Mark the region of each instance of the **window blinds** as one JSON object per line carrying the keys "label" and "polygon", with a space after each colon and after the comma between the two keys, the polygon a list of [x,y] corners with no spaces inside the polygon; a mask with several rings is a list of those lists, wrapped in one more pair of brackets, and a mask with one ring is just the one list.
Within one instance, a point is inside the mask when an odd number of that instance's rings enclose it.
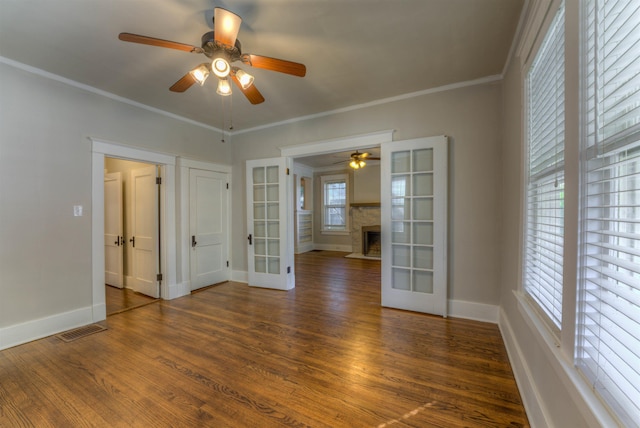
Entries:
{"label": "window blinds", "polygon": [[640,415],[640,59],[640,3],[636,0],[621,0],[615,1],[591,0],[586,2],[584,34],[587,59],[585,71],[585,132],[582,161],[582,232],[580,286],[579,292],[576,361],[578,367],[625,424],[639,427]]}
{"label": "window blinds", "polygon": [[562,309],[563,257],[564,237],[564,2],[560,7],[534,59],[527,76],[527,95],[528,172],[525,249],[524,274],[524,289],[538,304],[557,328],[561,327]]}

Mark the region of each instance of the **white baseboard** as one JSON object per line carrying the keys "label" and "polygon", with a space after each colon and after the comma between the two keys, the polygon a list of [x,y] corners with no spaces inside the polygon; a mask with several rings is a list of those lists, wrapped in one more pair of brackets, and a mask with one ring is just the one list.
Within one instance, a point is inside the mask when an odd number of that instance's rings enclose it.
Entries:
{"label": "white baseboard", "polygon": [[231,276],[231,280],[235,282],[248,283],[248,272],[246,271],[239,271],[233,270]]}
{"label": "white baseboard", "polygon": [[456,300],[448,300],[448,316],[473,320],[494,323],[494,324],[498,323],[499,315],[499,306],[480,303]]}
{"label": "white baseboard", "polygon": [[164,295],[161,297],[165,300],[169,300],[177,298],[191,294],[191,288],[190,281],[186,281],[181,283],[175,284],[170,284],[168,287],[168,292],[166,296]]}
{"label": "white baseboard", "polygon": [[541,427],[548,426],[548,419],[543,408],[542,409],[537,389],[531,372],[521,349],[518,344],[513,330],[504,310],[500,310],[499,327],[512,369],[523,403],[531,427]]}
{"label": "white baseboard", "polygon": [[5,349],[49,336],[94,322],[92,306],[87,307],[42,318],[10,326],[4,328],[0,328],[0,350]]}
{"label": "white baseboard", "polygon": [[313,248],[314,250],[335,251],[347,252],[351,253],[352,251],[352,246],[350,245],[344,245],[324,244],[314,244]]}

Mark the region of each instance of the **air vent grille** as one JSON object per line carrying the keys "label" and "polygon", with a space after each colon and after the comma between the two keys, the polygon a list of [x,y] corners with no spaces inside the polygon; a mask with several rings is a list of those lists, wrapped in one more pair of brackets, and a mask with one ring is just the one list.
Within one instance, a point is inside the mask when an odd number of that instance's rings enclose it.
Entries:
{"label": "air vent grille", "polygon": [[76,340],[90,335],[96,333],[106,330],[107,328],[101,325],[97,324],[91,324],[86,326],[81,327],[58,334],[57,337],[66,342],[71,342]]}

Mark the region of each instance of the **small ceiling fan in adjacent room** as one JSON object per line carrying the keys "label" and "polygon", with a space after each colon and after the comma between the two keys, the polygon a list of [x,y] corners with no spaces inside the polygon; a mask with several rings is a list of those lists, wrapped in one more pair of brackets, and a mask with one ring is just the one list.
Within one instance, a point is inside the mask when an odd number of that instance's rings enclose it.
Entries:
{"label": "small ceiling fan in adjacent room", "polygon": [[365,152],[360,152],[357,150],[353,154],[352,152],[349,159],[340,161],[335,163],[336,164],[345,162],[349,162],[349,166],[354,169],[358,169],[366,167],[366,160],[380,160],[380,157],[375,157],[371,156],[371,153]]}
{"label": "small ceiling fan in adjacent room", "polygon": [[184,92],[197,82],[202,86],[212,72],[218,79],[217,86],[217,93],[224,96],[232,94],[230,79],[252,104],[259,104],[265,100],[254,84],[254,77],[232,63],[239,62],[252,67],[274,71],[301,77],[306,75],[306,68],[303,64],[285,60],[247,53],[242,53],[241,44],[237,37],[242,20],[239,16],[223,8],[215,8],[213,17],[214,31],[207,32],[201,38],[201,47],[145,36],[129,33],[120,33],[118,37],[123,41],[179,50],[197,54],[203,54],[210,59],[191,70],[169,88],[174,92]]}

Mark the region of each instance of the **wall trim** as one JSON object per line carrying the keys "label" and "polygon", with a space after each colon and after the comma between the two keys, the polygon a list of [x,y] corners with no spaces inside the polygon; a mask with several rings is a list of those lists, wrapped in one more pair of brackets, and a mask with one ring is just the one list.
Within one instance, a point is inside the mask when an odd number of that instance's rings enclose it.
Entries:
{"label": "wall trim", "polygon": [[231,276],[231,281],[236,282],[244,283],[248,284],[248,272],[246,271],[239,271],[233,270]]}
{"label": "wall trim", "polygon": [[447,316],[485,322],[489,322],[497,325],[499,318],[499,306],[473,302],[449,299],[448,304]]}
{"label": "wall trim", "polygon": [[55,74],[41,69],[18,62],[2,56],[0,56],[0,62],[21,70],[52,80],[98,95],[126,104],[168,117],[213,131],[222,132],[219,128],[178,115],[117,95]]}
{"label": "wall trim", "polygon": [[174,284],[170,284],[168,288],[168,296],[165,297],[163,296],[164,299],[169,300],[185,296],[191,294],[191,288],[190,281],[185,281],[183,282]]}
{"label": "wall trim", "polygon": [[281,121],[236,131],[232,135],[236,135],[244,133],[257,131],[273,127],[334,115],[376,106],[431,94],[473,86],[491,83],[502,80],[502,75],[492,75],[472,80],[455,83],[438,87],[377,100],[370,102],[304,116]]}
{"label": "wall trim", "polygon": [[367,148],[379,145],[383,143],[393,141],[393,129],[389,130],[383,130],[375,132],[341,137],[325,140],[294,145],[290,146],[280,147],[281,156],[286,157],[295,157],[324,154],[342,151],[347,147],[354,149]]}
{"label": "wall trim", "polygon": [[29,342],[92,323],[93,313],[92,307],[85,307],[76,310],[60,313],[54,315],[9,326],[0,329],[0,350],[2,350]]}
{"label": "wall trim", "polygon": [[352,246],[350,245],[345,245],[327,244],[323,244],[313,243],[313,250],[334,251],[346,252],[350,253],[354,251],[352,251]]}
{"label": "wall trim", "polygon": [[504,311],[501,307],[499,316],[500,318],[498,324],[517,385],[530,424],[532,428],[550,426],[548,422],[549,419],[544,408],[542,407],[543,403],[538,393],[533,376],[522,351],[519,345],[514,332]]}
{"label": "wall trim", "polygon": [[[526,340],[535,340],[545,358],[545,361],[536,361],[536,365],[544,365],[554,372],[558,379],[558,385],[564,389],[575,405],[588,427],[617,426],[621,425],[609,411],[607,407],[596,395],[571,361],[564,354],[557,340],[535,313],[523,293],[513,290],[518,310],[529,330],[525,332],[519,332],[519,336],[526,335]],[[540,393],[534,375],[527,361],[527,357],[519,346],[518,338],[512,328],[506,313],[501,310],[499,326],[501,330],[512,368],[532,427],[558,426],[558,421],[554,421],[545,404],[545,399]]]}

